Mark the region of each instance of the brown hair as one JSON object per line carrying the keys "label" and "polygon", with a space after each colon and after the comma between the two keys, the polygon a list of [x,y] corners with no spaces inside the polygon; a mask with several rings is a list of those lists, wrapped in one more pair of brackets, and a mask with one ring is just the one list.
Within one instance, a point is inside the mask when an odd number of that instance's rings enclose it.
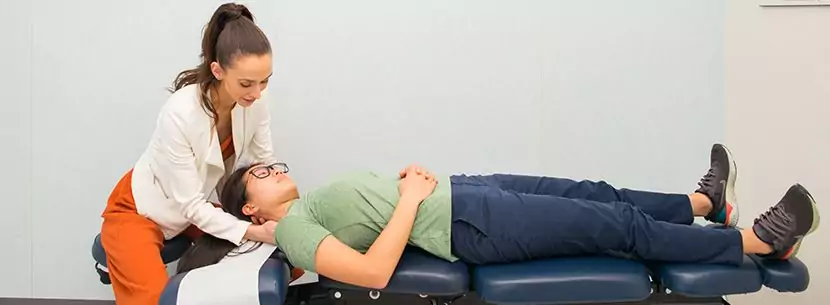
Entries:
{"label": "brown hair", "polygon": [[[215,237],[206,233],[194,241],[192,246],[185,252],[178,262],[176,273],[181,273],[206,266],[212,265],[217,263],[227,256],[231,256],[246,253],[257,249],[262,243],[256,243],[252,248],[240,253],[231,253],[238,247],[229,241]],[[259,163],[253,163],[253,164],[242,166],[233,172],[228,178],[223,188],[220,196],[220,200],[223,210],[241,220],[250,220],[250,216],[245,215],[242,210],[246,202],[246,186],[244,178],[250,168],[259,165]]]}
{"label": "brown hair", "polygon": [[174,92],[188,85],[199,84],[201,93],[200,98],[204,109],[213,119],[215,124],[218,119],[217,114],[208,96],[209,89],[219,81],[213,76],[210,66],[213,61],[217,62],[225,69],[231,66],[233,60],[239,55],[263,55],[272,53],[270,43],[266,36],[254,22],[254,17],[245,5],[231,3],[226,3],[217,8],[204,30],[201,49],[201,62],[196,68],[183,71],[178,74],[170,91]]}

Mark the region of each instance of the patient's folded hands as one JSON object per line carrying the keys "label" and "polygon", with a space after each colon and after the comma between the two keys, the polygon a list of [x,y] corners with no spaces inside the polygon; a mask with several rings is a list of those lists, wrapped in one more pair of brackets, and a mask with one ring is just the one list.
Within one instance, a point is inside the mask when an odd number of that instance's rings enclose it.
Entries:
{"label": "patient's folded hands", "polygon": [[413,169],[402,178],[399,184],[399,190],[402,202],[416,202],[419,204],[430,195],[432,194],[437,184],[435,180],[429,176],[421,174],[417,174]]}
{"label": "patient's folded hands", "polygon": [[424,176],[427,180],[434,179],[435,179],[434,175],[430,172],[421,167],[416,164],[411,164],[399,172],[399,178],[403,179],[404,178],[410,173],[414,173],[415,174]]}

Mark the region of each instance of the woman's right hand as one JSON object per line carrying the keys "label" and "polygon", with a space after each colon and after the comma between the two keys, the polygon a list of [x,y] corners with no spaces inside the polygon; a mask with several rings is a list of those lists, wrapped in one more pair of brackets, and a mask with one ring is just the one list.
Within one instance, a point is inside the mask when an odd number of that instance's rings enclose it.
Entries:
{"label": "woman's right hand", "polygon": [[419,172],[414,169],[410,169],[400,181],[399,186],[399,191],[402,198],[410,199],[419,204],[433,192],[437,184],[437,180],[432,175],[427,172]]}
{"label": "woman's right hand", "polygon": [[252,216],[251,218],[251,222],[254,224],[259,225],[263,224],[267,221],[265,219],[260,217]]}
{"label": "woman's right hand", "polygon": [[267,221],[262,224],[258,225],[252,223],[248,228],[245,238],[249,240],[266,243],[273,245],[277,244],[276,243],[274,233],[277,223],[278,222],[272,221]]}

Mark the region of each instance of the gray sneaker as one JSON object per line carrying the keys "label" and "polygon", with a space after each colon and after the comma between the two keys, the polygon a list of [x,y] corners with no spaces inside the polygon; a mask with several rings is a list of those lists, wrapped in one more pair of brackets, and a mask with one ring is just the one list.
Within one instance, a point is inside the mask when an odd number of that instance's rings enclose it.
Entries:
{"label": "gray sneaker", "polygon": [[701,179],[698,183],[699,187],[695,192],[706,195],[712,203],[712,209],[710,213],[704,217],[707,221],[723,224],[729,227],[734,227],[737,225],[739,216],[735,188],[735,184],[737,177],[737,166],[729,150],[723,144],[714,144],[711,149],[710,156],[710,167],[707,173]]}
{"label": "gray sneaker", "polygon": [[765,255],[759,255],[766,258],[787,259],[796,255],[804,238],[818,228],[820,219],[815,200],[809,192],[800,184],[792,185],[779,202],[754,220],[753,230],[758,237],[773,248],[773,252]]}

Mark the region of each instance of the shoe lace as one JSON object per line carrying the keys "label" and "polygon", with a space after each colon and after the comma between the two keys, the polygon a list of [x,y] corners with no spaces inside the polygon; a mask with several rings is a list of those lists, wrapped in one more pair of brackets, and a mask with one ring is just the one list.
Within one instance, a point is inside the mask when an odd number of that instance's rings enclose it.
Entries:
{"label": "shoe lace", "polygon": [[779,205],[774,205],[754,220],[754,224],[758,224],[775,236],[779,237],[786,236],[791,233],[791,228],[790,224],[792,220],[789,214]]}
{"label": "shoe lace", "polygon": [[755,223],[758,223],[760,221],[765,221],[770,218],[774,217],[778,217],[787,218],[788,220],[788,215],[784,212],[780,205],[775,205],[769,208],[765,212],[755,219]]}
{"label": "shoe lace", "polygon": [[697,185],[702,189],[707,190],[705,189],[710,189],[715,183],[715,173],[716,167],[712,166],[707,172],[700,180]]}

